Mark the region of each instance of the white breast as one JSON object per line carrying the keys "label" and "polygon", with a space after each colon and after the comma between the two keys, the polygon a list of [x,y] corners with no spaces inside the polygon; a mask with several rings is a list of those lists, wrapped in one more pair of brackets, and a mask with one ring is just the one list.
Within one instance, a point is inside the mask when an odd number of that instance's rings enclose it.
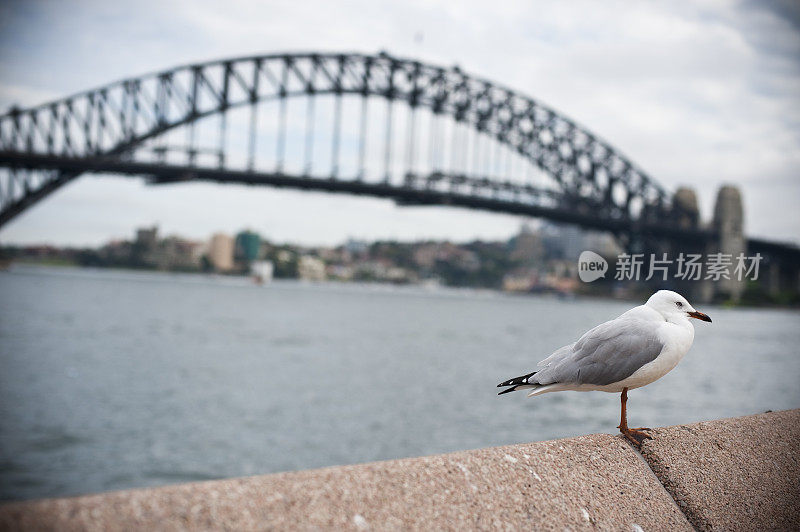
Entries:
{"label": "white breast", "polygon": [[657,333],[665,347],[656,359],[644,365],[627,378],[613,386],[614,390],[607,391],[620,391],[624,388],[634,389],[654,382],[676,367],[688,351],[693,342],[694,334],[694,328],[687,319],[685,324],[677,324],[666,322],[658,329]]}

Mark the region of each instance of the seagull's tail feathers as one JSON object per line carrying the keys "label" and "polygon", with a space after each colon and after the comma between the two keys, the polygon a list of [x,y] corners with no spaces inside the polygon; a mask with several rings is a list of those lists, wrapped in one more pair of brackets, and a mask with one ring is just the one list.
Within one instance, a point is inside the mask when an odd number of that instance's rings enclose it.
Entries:
{"label": "seagull's tail feathers", "polygon": [[521,389],[539,388],[539,384],[530,382],[530,379],[538,372],[534,371],[534,372],[507,380],[497,385],[497,387],[504,387],[508,386],[509,388],[498,393],[500,395]]}
{"label": "seagull's tail feathers", "polygon": [[543,394],[549,392],[554,391],[558,391],[564,389],[559,383],[553,383],[555,384],[541,385],[535,386],[533,390],[528,393],[527,397],[531,397]]}

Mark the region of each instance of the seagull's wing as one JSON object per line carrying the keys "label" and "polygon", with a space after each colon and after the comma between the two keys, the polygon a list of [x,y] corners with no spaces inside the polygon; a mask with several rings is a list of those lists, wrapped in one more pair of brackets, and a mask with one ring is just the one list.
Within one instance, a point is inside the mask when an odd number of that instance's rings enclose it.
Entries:
{"label": "seagull's wing", "polygon": [[570,355],[576,343],[572,343],[565,346],[557,350],[545,359],[541,361],[537,364],[537,367],[544,368],[549,366],[565,357]]}
{"label": "seagull's wing", "polygon": [[617,318],[601,324],[590,330],[581,337],[579,341],[562,347],[543,360],[538,363],[536,367],[547,367],[553,365],[558,362],[571,355],[577,344],[588,339],[603,341],[617,333],[615,327],[610,325],[621,321],[632,319],[651,321],[656,321],[663,324],[663,318],[649,307],[643,305],[632,308]]}
{"label": "seagull's wing", "polygon": [[535,374],[535,382],[542,385],[558,383],[604,385],[622,381],[644,365],[654,360],[662,352],[664,345],[657,335],[657,330],[661,323],[654,321],[622,317],[599,325],[586,333],[574,344],[560,349],[539,364],[547,364],[544,369]]}

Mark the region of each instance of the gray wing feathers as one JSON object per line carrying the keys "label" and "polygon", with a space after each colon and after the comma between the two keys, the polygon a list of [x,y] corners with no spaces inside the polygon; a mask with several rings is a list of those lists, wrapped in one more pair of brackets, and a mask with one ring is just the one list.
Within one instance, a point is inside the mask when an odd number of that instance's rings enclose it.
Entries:
{"label": "gray wing feathers", "polygon": [[635,319],[617,319],[599,325],[585,334],[574,344],[563,347],[539,364],[546,367],[536,374],[536,381],[540,384],[565,383],[604,385],[620,381],[628,377],[641,367],[655,359],[662,352],[664,345],[657,339],[656,328],[660,323]]}
{"label": "gray wing feathers", "polygon": [[565,346],[557,350],[547,358],[541,361],[537,365],[537,367],[547,367],[558,361],[566,356],[570,355],[575,344],[576,343],[572,343]]}

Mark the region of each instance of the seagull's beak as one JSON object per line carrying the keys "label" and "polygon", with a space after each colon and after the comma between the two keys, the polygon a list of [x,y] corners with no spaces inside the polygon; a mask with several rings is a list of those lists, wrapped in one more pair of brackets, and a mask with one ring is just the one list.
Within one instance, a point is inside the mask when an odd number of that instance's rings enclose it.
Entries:
{"label": "seagull's beak", "polygon": [[690,311],[692,312],[687,312],[687,313],[689,317],[698,319],[704,321],[708,322],[712,322],[711,318],[707,315],[701,312],[697,311]]}

